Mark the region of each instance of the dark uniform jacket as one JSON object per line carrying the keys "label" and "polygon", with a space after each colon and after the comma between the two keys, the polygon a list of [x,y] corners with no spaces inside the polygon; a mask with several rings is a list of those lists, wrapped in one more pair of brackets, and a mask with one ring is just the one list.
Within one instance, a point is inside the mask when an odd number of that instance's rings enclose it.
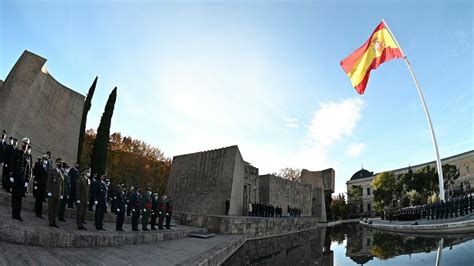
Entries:
{"label": "dark uniform jacket", "polygon": [[89,199],[89,190],[90,184],[89,186],[90,181],[91,180],[84,175],[82,175],[77,178],[75,187],[76,199],[76,200],[80,200],[80,203],[83,204],[87,204],[87,203]]}
{"label": "dark uniform jacket", "polygon": [[59,198],[63,195],[64,185],[64,178],[63,174],[61,170],[56,168],[51,168],[48,173],[47,188],[47,193],[52,193],[51,197],[54,198]]}
{"label": "dark uniform jacket", "polygon": [[172,200],[170,199],[168,200],[167,200],[165,204],[166,206],[166,213],[170,215],[172,214],[173,208]]}
{"label": "dark uniform jacket", "polygon": [[141,202],[142,199],[140,194],[136,192],[134,192],[131,197],[131,201],[132,209],[136,210],[134,211],[136,212],[140,210],[142,205]]}
{"label": "dark uniform jacket", "polygon": [[[71,168],[68,174],[70,178],[70,191],[69,195],[72,200],[76,200],[77,196],[76,195],[76,188],[77,180],[79,179],[79,175],[78,170],[74,167],[72,168]],[[82,204],[82,201],[81,202]]]}
{"label": "dark uniform jacket", "polygon": [[3,160],[4,164],[10,164],[13,158],[14,153],[15,151],[15,147],[14,149],[13,145],[7,144],[5,148],[4,154],[3,156]]}
{"label": "dark uniform jacket", "polygon": [[[127,195],[128,194],[121,191],[116,194],[116,203],[115,210],[113,211],[120,212],[125,212],[126,210],[126,206],[128,199],[127,200]],[[119,211],[116,210],[119,209]]]}
{"label": "dark uniform jacket", "polygon": [[0,163],[5,163],[5,157],[6,149],[7,145],[8,145],[6,141],[0,139]]}
{"label": "dark uniform jacket", "polygon": [[148,211],[146,212],[151,212],[152,206],[152,196],[147,193],[144,193],[142,197],[142,209],[146,209]]}
{"label": "dark uniform jacket", "polygon": [[33,193],[34,197],[43,197],[46,191],[47,173],[45,167],[43,167],[42,163],[40,163],[36,162],[33,169],[34,183]]}
{"label": "dark uniform jacket", "polygon": [[10,176],[14,178],[14,182],[12,185],[12,189],[24,189],[25,182],[29,181],[31,166],[30,168],[28,156],[23,150],[15,150],[11,159],[9,166]]}
{"label": "dark uniform jacket", "polygon": [[98,202],[99,205],[106,205],[108,197],[108,188],[105,182],[99,181],[97,184],[95,193],[94,200]]}

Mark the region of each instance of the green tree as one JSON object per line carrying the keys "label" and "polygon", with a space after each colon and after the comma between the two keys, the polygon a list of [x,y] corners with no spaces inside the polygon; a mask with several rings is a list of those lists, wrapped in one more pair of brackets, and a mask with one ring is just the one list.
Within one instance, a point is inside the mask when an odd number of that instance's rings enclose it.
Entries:
{"label": "green tree", "polygon": [[362,205],[362,201],[363,191],[361,186],[359,185],[352,185],[348,192],[348,200],[352,214],[358,213],[361,209]]}
{"label": "green tree", "polygon": [[410,206],[420,205],[420,204],[424,203],[422,198],[420,194],[415,190],[412,190],[407,193],[407,197],[409,198],[410,202]]}
{"label": "green tree", "polygon": [[346,202],[343,194],[338,194],[337,196],[332,199],[330,207],[333,217],[337,219],[337,218],[342,219],[346,218],[349,212],[349,207]]}
{"label": "green tree", "polygon": [[89,111],[91,107],[91,103],[95,90],[97,82],[98,77],[96,76],[88,92],[84,105],[82,114],[80,130],[79,134],[79,138],[77,156],[77,162],[81,163],[81,157],[84,145],[85,131],[87,120],[87,116]]}
{"label": "green tree", "polygon": [[115,87],[109,96],[107,103],[98,128],[96,137],[93,143],[91,155],[91,169],[93,174],[97,174],[99,176],[106,173],[108,147],[110,138],[110,132],[111,122],[113,114],[117,93],[117,88]]}
{"label": "green tree", "polygon": [[442,165],[444,183],[444,187],[447,192],[452,196],[454,193],[454,187],[455,181],[460,175],[459,171],[455,165],[448,164],[447,164]]}
{"label": "green tree", "polygon": [[396,189],[396,178],[392,172],[384,172],[377,175],[371,184],[373,191],[375,206],[376,211],[382,211],[386,207],[392,206],[394,196]]}

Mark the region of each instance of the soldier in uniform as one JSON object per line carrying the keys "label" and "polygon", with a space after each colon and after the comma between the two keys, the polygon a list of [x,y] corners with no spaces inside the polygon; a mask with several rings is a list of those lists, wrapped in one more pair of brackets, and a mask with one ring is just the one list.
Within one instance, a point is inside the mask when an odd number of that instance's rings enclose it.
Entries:
{"label": "soldier in uniform", "polygon": [[127,216],[131,216],[131,211],[133,207],[132,207],[130,203],[131,197],[134,192],[134,188],[132,184],[129,188],[129,190],[127,192]]}
{"label": "soldier in uniform", "polygon": [[75,187],[76,191],[77,200],[76,201],[76,225],[79,230],[87,230],[83,225],[85,222],[87,211],[87,205],[89,194],[90,182],[90,178],[91,172],[90,168],[87,168],[82,171],[81,175],[77,178]]}
{"label": "soldier in uniform", "polygon": [[35,198],[35,212],[37,217],[43,219],[42,213],[43,207],[43,203],[45,199],[47,175],[46,161],[42,158],[38,158],[38,160],[35,164],[33,170],[34,181],[33,194]]}
{"label": "soldier in uniform", "polygon": [[94,200],[95,198],[94,204],[96,205],[95,216],[95,226],[97,230],[106,231],[103,227],[103,221],[105,210],[107,206],[108,190],[108,188],[105,181],[107,176],[103,175],[101,177],[101,181],[97,183],[97,185]]}
{"label": "soldier in uniform", "polygon": [[115,205],[116,209],[115,210],[116,215],[117,213],[116,226],[116,230],[119,231],[124,231],[122,227],[124,222],[125,215],[127,204],[127,196],[126,185],[121,185],[122,191],[116,193],[115,198],[116,196]]}
{"label": "soldier in uniform", "polygon": [[138,221],[140,216],[141,204],[142,206],[141,202],[142,198],[140,194],[141,194],[141,188],[139,187],[137,187],[135,191],[132,195],[131,197],[132,213],[132,231],[139,231],[138,226]]}
{"label": "soldier in uniform", "polygon": [[63,197],[60,201],[60,204],[58,214],[58,220],[64,222],[66,222],[65,217],[65,211],[66,205],[69,200],[69,197],[71,189],[71,182],[69,174],[69,166],[65,163],[63,163],[62,171],[63,171],[64,180],[63,189]]}
{"label": "soldier in uniform", "polygon": [[151,223],[151,230],[155,230],[157,229],[156,227],[157,223],[156,225],[158,214],[158,208],[159,198],[158,193],[154,193],[152,199],[152,206]]}
{"label": "soldier in uniform", "polygon": [[68,202],[68,208],[72,209],[73,207],[74,209],[74,204],[76,200],[76,190],[77,179],[79,178],[79,165],[77,162],[74,167],[69,170],[70,184],[71,184],[70,189],[69,199]]}
{"label": "soldier in uniform", "polygon": [[59,205],[60,201],[63,197],[63,192],[64,178],[63,173],[61,169],[64,161],[60,158],[55,159],[56,167],[49,170],[48,175],[47,185],[48,205],[48,210],[49,226],[58,228],[58,225],[56,223],[56,218],[58,215]]}
{"label": "soldier in uniform", "polygon": [[23,221],[21,217],[22,198],[24,194],[24,190],[28,185],[28,179],[30,175],[30,170],[29,159],[27,153],[28,146],[30,142],[28,138],[23,138],[22,143],[22,150],[16,150],[9,165],[9,173],[11,185],[12,193],[12,218],[18,220]]}
{"label": "soldier in uniform", "polygon": [[149,231],[149,229],[147,227],[152,208],[152,192],[151,188],[147,188],[145,194],[143,194],[142,199],[142,230],[145,231]]}
{"label": "soldier in uniform", "polygon": [[4,149],[5,149],[3,155],[3,165],[2,182],[2,186],[9,194],[11,191],[11,183],[9,179],[9,175],[10,171],[8,167],[12,160],[14,155],[15,147],[13,146],[14,142],[14,138],[10,136],[9,140],[9,144],[6,145]]}
{"label": "soldier in uniform", "polygon": [[164,229],[163,224],[166,213],[166,202],[167,198],[166,195],[163,195],[161,199],[158,203],[158,222],[159,230],[163,230]]}
{"label": "soldier in uniform", "polygon": [[88,210],[92,212],[93,210],[95,194],[97,189],[98,184],[97,175],[98,174],[94,174],[91,178],[90,183],[89,201]]}
{"label": "soldier in uniform", "polygon": [[166,229],[171,229],[170,226],[172,215],[173,210],[172,197],[170,196],[166,202],[165,204],[166,206]]}

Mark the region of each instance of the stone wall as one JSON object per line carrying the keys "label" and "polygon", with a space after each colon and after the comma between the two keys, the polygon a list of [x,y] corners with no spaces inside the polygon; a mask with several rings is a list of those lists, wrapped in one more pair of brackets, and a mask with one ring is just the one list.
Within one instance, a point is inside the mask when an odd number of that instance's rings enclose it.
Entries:
{"label": "stone wall", "polygon": [[311,207],[312,203],[312,189],[311,185],[285,179],[272,175],[260,175],[259,179],[260,201],[281,207],[283,210],[283,215],[288,215],[288,206],[299,208],[302,212],[301,216],[311,216],[312,211]]}
{"label": "stone wall", "polygon": [[8,135],[21,139],[26,136],[30,138],[33,156],[37,157],[44,153],[48,150],[52,152],[53,157],[62,157],[66,162],[73,164],[76,160],[79,132],[84,100],[84,96],[70,89],[56,81],[44,68],[46,59],[25,50],[6,78],[0,90],[0,130],[5,129]]}
{"label": "stone wall", "polygon": [[321,219],[321,221],[326,221],[326,213],[325,196],[330,196],[330,194],[334,192],[335,180],[335,173],[334,169],[330,168],[325,170],[319,171],[311,171],[303,169],[301,173],[301,181],[306,184],[310,184],[312,187],[312,216]]}
{"label": "stone wall", "polygon": [[233,186],[240,182],[233,179],[243,179],[243,170],[239,172],[240,176],[234,171],[235,168],[243,167],[237,146],[231,147],[177,156],[174,156],[167,188],[167,194],[172,195],[175,209],[179,211],[207,214],[225,214],[225,206],[227,198],[231,201],[230,214],[237,215],[241,214],[237,208],[242,205],[242,196],[237,195],[239,192],[237,188],[233,190]]}
{"label": "stone wall", "polygon": [[318,224],[318,219],[313,217],[285,218],[244,217],[217,215],[207,215],[191,213],[176,212],[172,214],[174,219],[178,224],[190,226],[207,228],[211,233],[228,234],[242,234],[250,238],[255,237],[273,236],[288,233],[311,229],[326,226],[325,224]]}

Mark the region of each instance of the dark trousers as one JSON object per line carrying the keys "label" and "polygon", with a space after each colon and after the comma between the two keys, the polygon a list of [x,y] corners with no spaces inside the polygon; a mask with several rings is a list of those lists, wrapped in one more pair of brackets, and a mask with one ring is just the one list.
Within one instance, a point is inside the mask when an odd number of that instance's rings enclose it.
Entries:
{"label": "dark trousers", "polygon": [[38,217],[42,216],[43,210],[43,203],[45,196],[44,194],[38,194],[40,195],[36,195],[35,200],[35,212]]}
{"label": "dark trousers", "polygon": [[87,213],[87,205],[85,201],[83,204],[81,200],[81,202],[82,203],[76,204],[76,221],[77,227],[79,227],[83,226],[83,221],[84,223]]}
{"label": "dark trousers", "polygon": [[138,222],[140,215],[140,209],[137,208],[132,210],[132,230],[138,230]]}
{"label": "dark trousers", "polygon": [[64,220],[65,210],[66,205],[68,200],[66,196],[64,196],[63,199],[60,200],[60,203],[58,213],[58,219],[60,220]]}
{"label": "dark trousers", "polygon": [[168,212],[170,213],[166,213],[166,228],[169,229],[170,229],[170,225],[172,214],[172,212]]}
{"label": "dark trousers", "polygon": [[8,171],[9,173],[8,167],[4,166],[3,166],[2,179],[2,187],[8,192],[12,191],[11,190],[11,183],[10,181]]}
{"label": "dark trousers", "polygon": [[22,204],[23,190],[22,188],[18,189],[13,188],[12,195],[12,218],[20,218],[21,216],[21,208]]}
{"label": "dark trousers", "polygon": [[48,198],[48,215],[49,223],[52,224],[56,224],[56,217],[58,216],[58,212],[60,200],[59,198],[55,198],[52,197]]}
{"label": "dark trousers", "polygon": [[106,205],[105,203],[103,204],[100,203],[96,205],[95,218],[95,225],[97,229],[99,229],[103,228],[103,221]]}
{"label": "dark trousers", "polygon": [[125,212],[126,211],[122,210],[121,211],[117,213],[116,225],[116,229],[118,230],[120,229],[124,229],[122,228],[124,221],[125,216]]}
{"label": "dark trousers", "polygon": [[142,230],[147,228],[148,223],[151,210],[152,209],[145,209],[147,210],[142,213]]}
{"label": "dark trousers", "polygon": [[156,228],[156,224],[158,215],[158,211],[153,211],[151,217],[151,229],[155,229]]}
{"label": "dark trousers", "polygon": [[69,196],[69,198],[67,202],[68,202],[68,208],[74,208],[74,204],[76,200],[76,197],[74,192],[72,192],[73,191],[75,191],[75,187],[74,190],[71,186],[71,193]]}
{"label": "dark trousers", "polygon": [[160,213],[162,214],[159,214],[158,223],[159,229],[163,229],[163,224],[164,220],[165,216],[164,218],[165,214],[164,213]]}

